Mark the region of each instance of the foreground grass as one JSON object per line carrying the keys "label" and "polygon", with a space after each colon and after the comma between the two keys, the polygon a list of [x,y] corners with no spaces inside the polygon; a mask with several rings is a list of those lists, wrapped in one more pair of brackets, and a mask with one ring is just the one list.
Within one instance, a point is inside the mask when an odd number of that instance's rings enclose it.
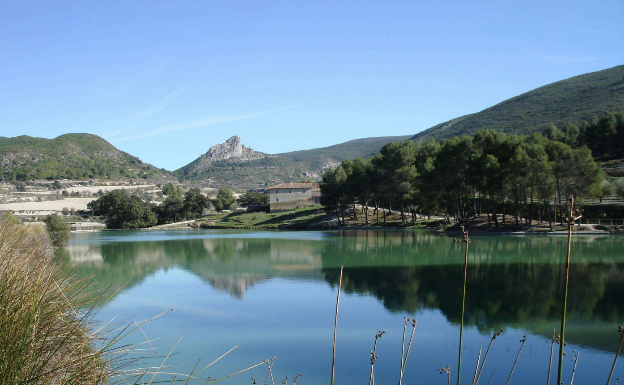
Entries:
{"label": "foreground grass", "polygon": [[109,367],[101,351],[95,348],[96,336],[89,332],[92,314],[90,310],[77,309],[92,309],[84,296],[85,283],[59,270],[53,262],[53,249],[49,239],[41,228],[35,228],[0,220],[0,384],[68,384],[105,383],[109,375]]}

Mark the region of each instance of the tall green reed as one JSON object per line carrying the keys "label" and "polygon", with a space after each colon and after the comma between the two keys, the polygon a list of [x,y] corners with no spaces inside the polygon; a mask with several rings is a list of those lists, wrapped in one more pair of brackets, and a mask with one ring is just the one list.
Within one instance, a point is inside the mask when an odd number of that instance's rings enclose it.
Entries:
{"label": "tall green reed", "polygon": [[466,289],[467,275],[468,259],[469,245],[471,242],[468,236],[468,232],[464,230],[466,229],[462,225],[463,239],[458,239],[454,238],[453,241],[457,243],[465,243],[464,264],[464,270],[462,290],[462,305],[461,318],[460,331],[458,353],[457,381],[457,385],[460,385],[461,366],[462,356],[463,332],[464,327],[465,305]]}
{"label": "tall green reed", "polygon": [[581,218],[580,211],[574,209],[575,200],[573,195],[569,199],[569,210],[567,218],[568,236],[565,270],[565,277],[562,303],[561,326],[560,325],[561,332],[560,334],[561,338],[559,346],[559,356],[558,371],[557,384],[561,384],[563,372],[563,363],[565,340],[565,333],[566,321],[567,305],[569,282],[569,276],[572,242],[572,230],[575,222]]}

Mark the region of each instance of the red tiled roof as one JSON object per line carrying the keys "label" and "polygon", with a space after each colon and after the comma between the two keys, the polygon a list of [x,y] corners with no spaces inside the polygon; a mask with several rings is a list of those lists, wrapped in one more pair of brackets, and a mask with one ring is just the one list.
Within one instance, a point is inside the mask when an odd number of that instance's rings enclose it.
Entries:
{"label": "red tiled roof", "polygon": [[319,184],[317,183],[283,183],[268,188],[268,190],[279,189],[300,189],[315,188],[319,188]]}

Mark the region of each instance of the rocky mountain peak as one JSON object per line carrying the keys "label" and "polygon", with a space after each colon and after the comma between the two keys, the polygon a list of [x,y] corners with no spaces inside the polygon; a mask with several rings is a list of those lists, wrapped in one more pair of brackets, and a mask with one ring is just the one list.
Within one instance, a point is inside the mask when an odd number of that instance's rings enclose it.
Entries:
{"label": "rocky mountain peak", "polygon": [[214,145],[202,156],[202,163],[211,163],[215,161],[230,159],[230,160],[245,161],[264,158],[268,155],[254,150],[243,145],[239,136],[233,136],[225,142],[226,143]]}

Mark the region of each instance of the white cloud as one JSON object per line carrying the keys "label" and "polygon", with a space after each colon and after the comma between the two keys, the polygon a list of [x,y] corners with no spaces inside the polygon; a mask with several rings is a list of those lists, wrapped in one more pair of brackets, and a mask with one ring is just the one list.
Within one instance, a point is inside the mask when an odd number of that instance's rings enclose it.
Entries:
{"label": "white cloud", "polygon": [[165,126],[148,131],[131,135],[123,136],[111,141],[114,143],[155,136],[167,133],[212,125],[220,123],[225,123],[250,119],[275,113],[290,109],[293,107],[284,107],[281,108],[265,111],[253,114],[236,116],[215,116],[173,125]]}
{"label": "white cloud", "polygon": [[121,126],[126,128],[124,129],[118,129],[103,136],[106,138],[111,138],[123,134],[134,127],[138,123],[152,116],[171,105],[177,99],[181,92],[181,90],[177,90],[168,94],[158,102],[152,105],[142,109],[133,111],[124,118],[114,119],[103,124],[106,126],[114,126],[118,127]]}

